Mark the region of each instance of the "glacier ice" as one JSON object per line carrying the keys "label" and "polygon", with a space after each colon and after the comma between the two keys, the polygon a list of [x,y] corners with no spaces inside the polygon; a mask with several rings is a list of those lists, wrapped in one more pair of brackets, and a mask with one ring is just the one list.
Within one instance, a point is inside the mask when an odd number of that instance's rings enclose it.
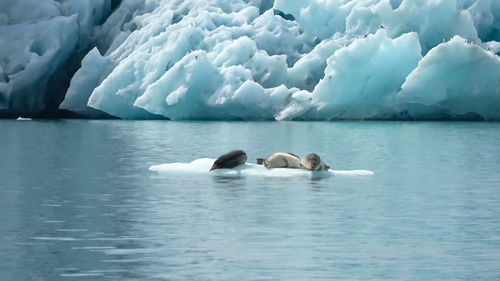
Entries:
{"label": "glacier ice", "polygon": [[[3,0],[0,7],[0,112],[37,112],[55,106],[85,117],[100,118],[110,115],[125,119],[175,119],[312,120],[361,119],[473,119],[500,120],[499,90],[500,86],[500,2],[496,0],[211,0],[204,1],[112,0]],[[66,83],[64,102],[60,92]]]}
{"label": "glacier ice", "polygon": [[144,94],[135,101],[135,105],[148,111],[175,119],[202,118],[207,115],[206,108],[204,108],[209,97],[221,83],[222,78],[216,67],[211,63],[205,51],[195,51],[186,56],[160,78],[149,86],[146,90]]}
{"label": "glacier ice", "polygon": [[100,23],[110,12],[110,0],[91,0],[87,1],[73,0],[60,1],[46,0],[1,0],[0,5],[0,111],[4,110],[25,114],[36,114],[58,106],[64,96],[70,78],[79,63],[79,58],[82,52],[87,52],[93,39],[92,28]]}
{"label": "glacier ice", "polygon": [[11,25],[0,25],[0,71],[0,109],[11,109],[23,112],[31,112],[46,107],[46,99],[51,98],[43,91],[47,86],[52,75],[63,66],[78,44],[78,29],[76,16],[63,17],[58,16],[50,19],[31,23],[22,23]]}
{"label": "glacier ice", "polygon": [[493,54],[456,36],[448,42],[441,44],[430,51],[425,58],[420,61],[418,67],[409,74],[397,97],[398,101],[411,116],[432,119],[439,119],[451,117],[460,118],[477,115],[486,119],[500,120],[500,59]]}
{"label": "glacier ice", "polygon": [[413,32],[404,34],[395,39],[390,39],[383,28],[376,33],[357,40],[348,46],[339,50],[329,58],[324,78],[318,83],[312,94],[314,102],[317,106],[317,116],[321,119],[391,119],[397,110],[395,97],[408,74],[415,68],[422,57],[418,36]]}
{"label": "glacier ice", "polygon": [[[107,58],[101,56],[97,48],[93,48],[84,58],[82,61],[82,67],[74,74],[64,100],[60,105],[60,108],[66,110],[70,110],[81,115],[98,118],[107,116],[103,112],[87,106],[88,100],[94,88],[96,88],[109,73],[112,69],[112,65]],[[80,93],[88,93],[88,95],[82,94]]]}

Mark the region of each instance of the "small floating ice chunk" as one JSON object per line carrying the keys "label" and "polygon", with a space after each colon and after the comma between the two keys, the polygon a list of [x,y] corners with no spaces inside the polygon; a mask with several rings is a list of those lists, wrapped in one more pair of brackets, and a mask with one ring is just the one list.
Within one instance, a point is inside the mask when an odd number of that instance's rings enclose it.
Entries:
{"label": "small floating ice chunk", "polygon": [[58,274],[62,277],[89,277],[96,276],[100,276],[104,275],[101,273],[97,273],[94,272],[90,273],[64,273]]}
{"label": "small floating ice chunk", "polygon": [[79,239],[71,237],[33,237],[30,239],[36,240],[53,241],[77,241],[82,239]]}
{"label": "small floating ice chunk", "polygon": [[57,231],[62,232],[85,232],[89,230],[85,229],[66,229],[60,228],[62,229],[57,229]]}
{"label": "small floating ice chunk", "polygon": [[161,174],[180,174],[178,173],[205,175],[211,174],[221,176],[250,176],[273,177],[312,177],[316,178],[327,177],[334,175],[355,176],[370,176],[374,174],[372,171],[366,170],[333,170],[318,172],[313,172],[301,169],[278,168],[272,169],[265,168],[264,166],[255,164],[247,163],[232,169],[221,169],[210,171],[209,170],[215,159],[205,158],[201,158],[188,163],[169,163],[151,166],[149,170],[157,172]]}

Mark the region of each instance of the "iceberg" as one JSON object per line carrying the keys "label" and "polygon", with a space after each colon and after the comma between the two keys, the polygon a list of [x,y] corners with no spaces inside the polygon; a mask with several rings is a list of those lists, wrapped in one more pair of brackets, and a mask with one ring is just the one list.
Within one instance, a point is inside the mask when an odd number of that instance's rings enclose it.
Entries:
{"label": "iceberg", "polygon": [[243,0],[171,1],[149,0],[88,0],[4,0],[0,4],[0,116],[15,116],[58,115],[60,110],[88,118],[156,119],[269,120],[332,120],[355,119],[399,120],[432,119],[499,120],[500,2],[495,0]]}
{"label": "iceberg", "polygon": [[109,60],[101,56],[97,48],[93,48],[82,60],[82,67],[74,74],[64,100],[60,105],[59,108],[64,110],[68,110],[83,116],[94,117],[105,117],[105,113],[87,106],[88,100],[92,92],[112,70],[111,63]]}
{"label": "iceberg", "polygon": [[493,120],[500,120],[500,61],[499,57],[456,35],[453,39],[434,48],[420,61],[418,67],[411,72],[402,86],[402,90],[398,94],[397,99],[407,113],[414,118],[439,119],[466,119],[477,118]]}
{"label": "iceberg", "polygon": [[339,50],[329,58],[325,72],[325,76],[318,84],[312,93],[313,101],[317,108],[316,113],[319,119],[384,119],[391,118],[399,111],[395,98],[406,77],[417,65],[422,56],[417,34],[413,32],[404,34],[395,39],[388,38],[384,29],[380,29],[377,33],[356,40],[348,46]]}
{"label": "iceberg", "polygon": [[93,27],[100,24],[111,12],[111,0],[91,0],[87,1],[73,0],[60,1],[46,0],[2,0],[0,6],[0,112],[10,112],[17,115],[22,114],[34,115],[43,114],[53,114],[63,99],[73,74],[79,67],[81,58],[94,43]]}
{"label": "iceberg", "polygon": [[78,42],[77,16],[62,17],[58,16],[49,19],[31,23],[22,23],[10,25],[0,25],[0,73],[0,109],[8,109],[21,113],[41,111],[48,107],[48,101],[56,97],[47,91],[48,86],[55,84],[49,80],[63,68],[66,61],[74,51]]}

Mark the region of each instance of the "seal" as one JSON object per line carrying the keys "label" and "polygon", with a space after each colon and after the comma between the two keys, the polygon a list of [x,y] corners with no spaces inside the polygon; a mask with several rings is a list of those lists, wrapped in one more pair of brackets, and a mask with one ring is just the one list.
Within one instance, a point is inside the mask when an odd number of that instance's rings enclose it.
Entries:
{"label": "seal", "polygon": [[210,170],[208,171],[216,170],[214,169],[219,169],[228,168],[229,169],[245,163],[247,159],[247,154],[242,150],[234,150],[232,151],[220,156],[214,163]]}
{"label": "seal", "polygon": [[269,156],[265,159],[259,158],[257,158],[257,164],[263,165],[267,168],[300,168],[300,158],[296,155],[292,153],[277,152]]}
{"label": "seal", "polygon": [[309,154],[301,160],[300,164],[303,169],[314,171],[327,171],[330,167],[322,162],[320,157],[316,154],[314,153],[310,153],[312,154]]}

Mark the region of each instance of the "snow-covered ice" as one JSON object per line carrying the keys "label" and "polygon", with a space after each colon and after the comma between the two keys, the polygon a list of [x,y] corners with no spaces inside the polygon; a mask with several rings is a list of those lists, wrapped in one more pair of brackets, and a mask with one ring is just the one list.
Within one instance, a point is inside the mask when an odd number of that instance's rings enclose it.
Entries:
{"label": "snow-covered ice", "polygon": [[176,120],[187,119],[300,120],[374,119],[471,119],[500,120],[500,1],[492,0],[217,0],[198,1],[124,0],[120,1],[102,0],[83,1],[77,0],[3,0],[0,6],[0,111],[21,114],[42,112],[56,107],[89,117],[113,116],[126,119],[144,119],[167,118]]}
{"label": "snow-covered ice", "polygon": [[231,169],[221,169],[210,171],[209,170],[216,159],[204,158],[200,158],[188,163],[169,163],[152,166],[148,169],[163,175],[175,175],[177,176],[181,174],[192,175],[206,175],[229,176],[234,176],[238,177],[247,176],[274,177],[300,177],[315,178],[328,177],[337,175],[348,176],[371,176],[375,174],[371,171],[367,170],[333,170],[317,172],[313,172],[301,169],[280,168],[268,169],[261,165],[246,163]]}

